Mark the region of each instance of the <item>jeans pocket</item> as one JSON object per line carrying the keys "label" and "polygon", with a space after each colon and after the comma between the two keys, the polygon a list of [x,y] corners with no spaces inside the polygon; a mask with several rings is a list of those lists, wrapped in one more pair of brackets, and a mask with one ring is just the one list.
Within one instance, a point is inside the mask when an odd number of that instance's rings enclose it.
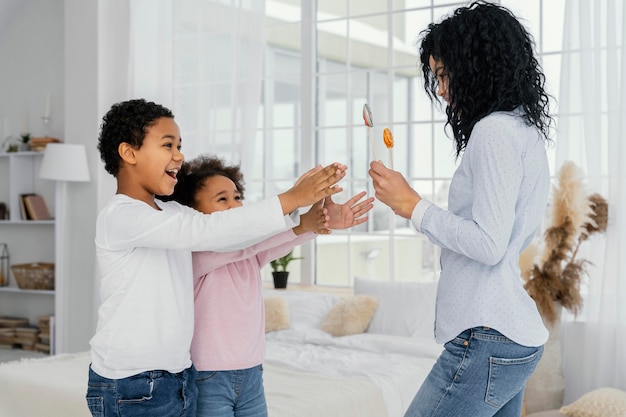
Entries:
{"label": "jeans pocket", "polygon": [[96,396],[92,397],[88,396],[86,398],[88,408],[90,412],[93,417],[104,417],[104,401],[102,396]]}
{"label": "jeans pocket", "polygon": [[214,379],[214,377],[219,374],[218,373],[217,371],[198,371],[197,375],[195,379],[196,384],[198,385],[209,382],[210,380]]}
{"label": "jeans pocket", "polygon": [[140,404],[152,400],[155,386],[164,379],[162,374],[159,371],[157,375],[153,375],[153,372],[145,372],[140,374],[119,380],[118,383],[118,393],[119,397],[117,400],[118,404]]}
{"label": "jeans pocket", "polygon": [[538,351],[528,356],[520,358],[503,358],[491,357],[489,361],[489,376],[485,401],[489,405],[499,408],[509,401],[523,389],[526,382],[534,370],[541,356],[541,350]]}

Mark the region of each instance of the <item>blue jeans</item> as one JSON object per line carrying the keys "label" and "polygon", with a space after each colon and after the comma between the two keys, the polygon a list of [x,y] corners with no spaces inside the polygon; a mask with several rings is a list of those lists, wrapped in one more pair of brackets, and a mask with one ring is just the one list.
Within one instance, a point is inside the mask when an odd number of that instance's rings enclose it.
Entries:
{"label": "blue jeans", "polygon": [[543,353],[543,347],[528,347],[517,344],[495,330],[483,327],[477,327],[462,332],[452,341],[445,343],[443,351],[414,398],[404,417],[442,417],[461,416],[484,417],[490,416],[505,417],[519,417],[521,413],[524,388],[527,380],[534,370]]}
{"label": "blue jeans", "polygon": [[175,374],[164,371],[149,371],[121,379],[111,379],[103,377],[94,372],[90,366],[86,399],[90,411],[93,417],[192,417],[196,417],[197,395],[197,389],[195,383],[196,371],[193,366],[183,371]]}
{"label": "blue jeans", "polygon": [[198,390],[198,417],[267,417],[268,414],[263,385],[263,369],[262,364],[248,369],[228,371],[199,371],[196,383]]}

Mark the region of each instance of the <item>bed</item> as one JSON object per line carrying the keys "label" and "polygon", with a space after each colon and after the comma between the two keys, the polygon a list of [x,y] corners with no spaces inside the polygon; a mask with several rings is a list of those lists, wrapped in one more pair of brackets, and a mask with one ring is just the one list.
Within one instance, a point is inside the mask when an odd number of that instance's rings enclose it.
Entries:
{"label": "bed", "polygon": [[[401,417],[443,348],[433,341],[432,330],[434,319],[435,284],[393,283],[366,280],[357,278],[355,282],[354,295],[345,296],[316,292],[266,289],[264,294],[266,302],[266,360],[264,364],[264,382],[270,417],[318,417],[322,416],[363,417]],[[41,416],[89,416],[84,399],[89,361],[88,352],[73,354],[63,354],[45,358],[10,362],[0,365],[0,416],[22,417]]]}

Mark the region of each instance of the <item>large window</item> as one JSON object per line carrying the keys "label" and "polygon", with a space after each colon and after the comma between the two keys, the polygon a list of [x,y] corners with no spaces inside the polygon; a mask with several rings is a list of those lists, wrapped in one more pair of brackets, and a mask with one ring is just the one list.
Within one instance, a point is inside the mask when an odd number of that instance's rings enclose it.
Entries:
{"label": "large window", "polygon": [[[251,140],[241,139],[242,151],[233,151],[235,143],[240,141],[239,122],[228,122],[232,107],[225,106],[206,120],[212,125],[205,142],[210,151],[234,162],[245,160],[246,199],[255,200],[287,190],[298,176],[315,165],[339,161],[349,165],[349,174],[341,185],[345,191],[334,199],[341,203],[363,189],[373,196],[368,174],[369,162],[376,158],[402,172],[423,197],[445,207],[449,183],[455,168],[454,147],[444,130],[445,116],[442,110],[432,105],[425,95],[419,70],[416,43],[420,30],[466,2],[438,0],[265,0],[262,44],[262,58],[257,68],[254,61],[242,62],[234,71],[249,71],[248,84],[241,88],[259,102]],[[438,277],[440,252],[412,227],[408,221],[394,215],[389,208],[377,202],[368,222],[353,229],[334,231],[332,235],[320,236],[295,250],[303,259],[291,267],[290,282],[325,285],[350,286],[355,276],[384,280],[430,281]],[[226,30],[222,35],[215,35],[215,25],[205,31],[197,22],[198,8],[179,8],[176,13],[188,13],[188,22],[182,28],[174,28],[189,61],[208,61],[207,69],[184,74],[183,96],[177,98],[184,118],[194,114],[202,100],[218,101],[234,88],[229,83],[233,69],[223,70],[219,63],[235,49],[224,18],[220,17]],[[502,0],[503,4],[522,17],[536,40],[537,51],[548,80],[548,91],[556,98],[558,86],[564,0]],[[201,54],[203,45],[219,42],[224,46],[214,60]],[[368,102],[373,114],[374,125],[370,133],[362,118],[362,107]],[[387,127],[394,133],[395,145],[391,152],[384,145],[381,133]],[[224,73],[215,83],[205,83],[208,71]],[[191,37],[197,38],[194,48],[188,46]],[[247,21],[236,20],[233,24],[238,28]],[[183,132],[183,138],[192,137],[195,132]],[[265,268],[264,278],[270,280],[269,268]],[[182,127],[200,125],[183,121]],[[376,149],[370,144],[371,133]]]}
{"label": "large window", "polygon": [[[346,191],[335,200],[343,201],[360,190],[373,194],[367,173],[369,162],[375,157],[390,165],[392,156],[394,169],[401,171],[424,197],[445,207],[449,182],[455,167],[453,143],[444,133],[444,114],[430,103],[423,91],[415,43],[421,30],[464,2],[417,0],[412,1],[342,0],[320,0],[316,2],[279,0],[266,2],[266,54],[263,108],[273,116],[263,118],[262,138],[272,151],[262,162],[274,165],[275,181],[286,179],[284,186],[290,184],[298,173],[316,163],[326,164],[336,160],[349,164],[349,176],[342,184]],[[368,223],[360,227],[319,237],[308,247],[302,247],[302,253],[312,262],[303,262],[300,273],[293,274],[303,282],[324,285],[351,285],[354,276],[385,280],[435,280],[439,269],[437,248],[416,232],[407,221],[396,216],[384,205],[377,203]],[[550,82],[558,79],[560,58],[559,54],[564,1],[536,1],[501,1],[522,17],[535,38],[540,59]],[[372,149],[362,115],[362,106],[367,102],[372,110],[374,122],[372,134],[376,148]],[[383,145],[382,132],[386,126],[394,133],[395,145],[391,152]],[[556,97],[558,85],[550,83],[549,90]]]}

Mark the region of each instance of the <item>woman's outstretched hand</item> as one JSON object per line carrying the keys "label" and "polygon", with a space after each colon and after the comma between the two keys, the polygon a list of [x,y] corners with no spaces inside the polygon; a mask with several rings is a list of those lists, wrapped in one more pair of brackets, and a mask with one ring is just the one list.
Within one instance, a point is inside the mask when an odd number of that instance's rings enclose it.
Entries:
{"label": "woman's outstretched hand", "polygon": [[409,220],[417,203],[421,200],[420,195],[411,187],[401,173],[387,168],[379,161],[371,161],[369,174],[373,181],[373,185],[375,190],[375,197],[380,201],[388,206],[398,215]]}

